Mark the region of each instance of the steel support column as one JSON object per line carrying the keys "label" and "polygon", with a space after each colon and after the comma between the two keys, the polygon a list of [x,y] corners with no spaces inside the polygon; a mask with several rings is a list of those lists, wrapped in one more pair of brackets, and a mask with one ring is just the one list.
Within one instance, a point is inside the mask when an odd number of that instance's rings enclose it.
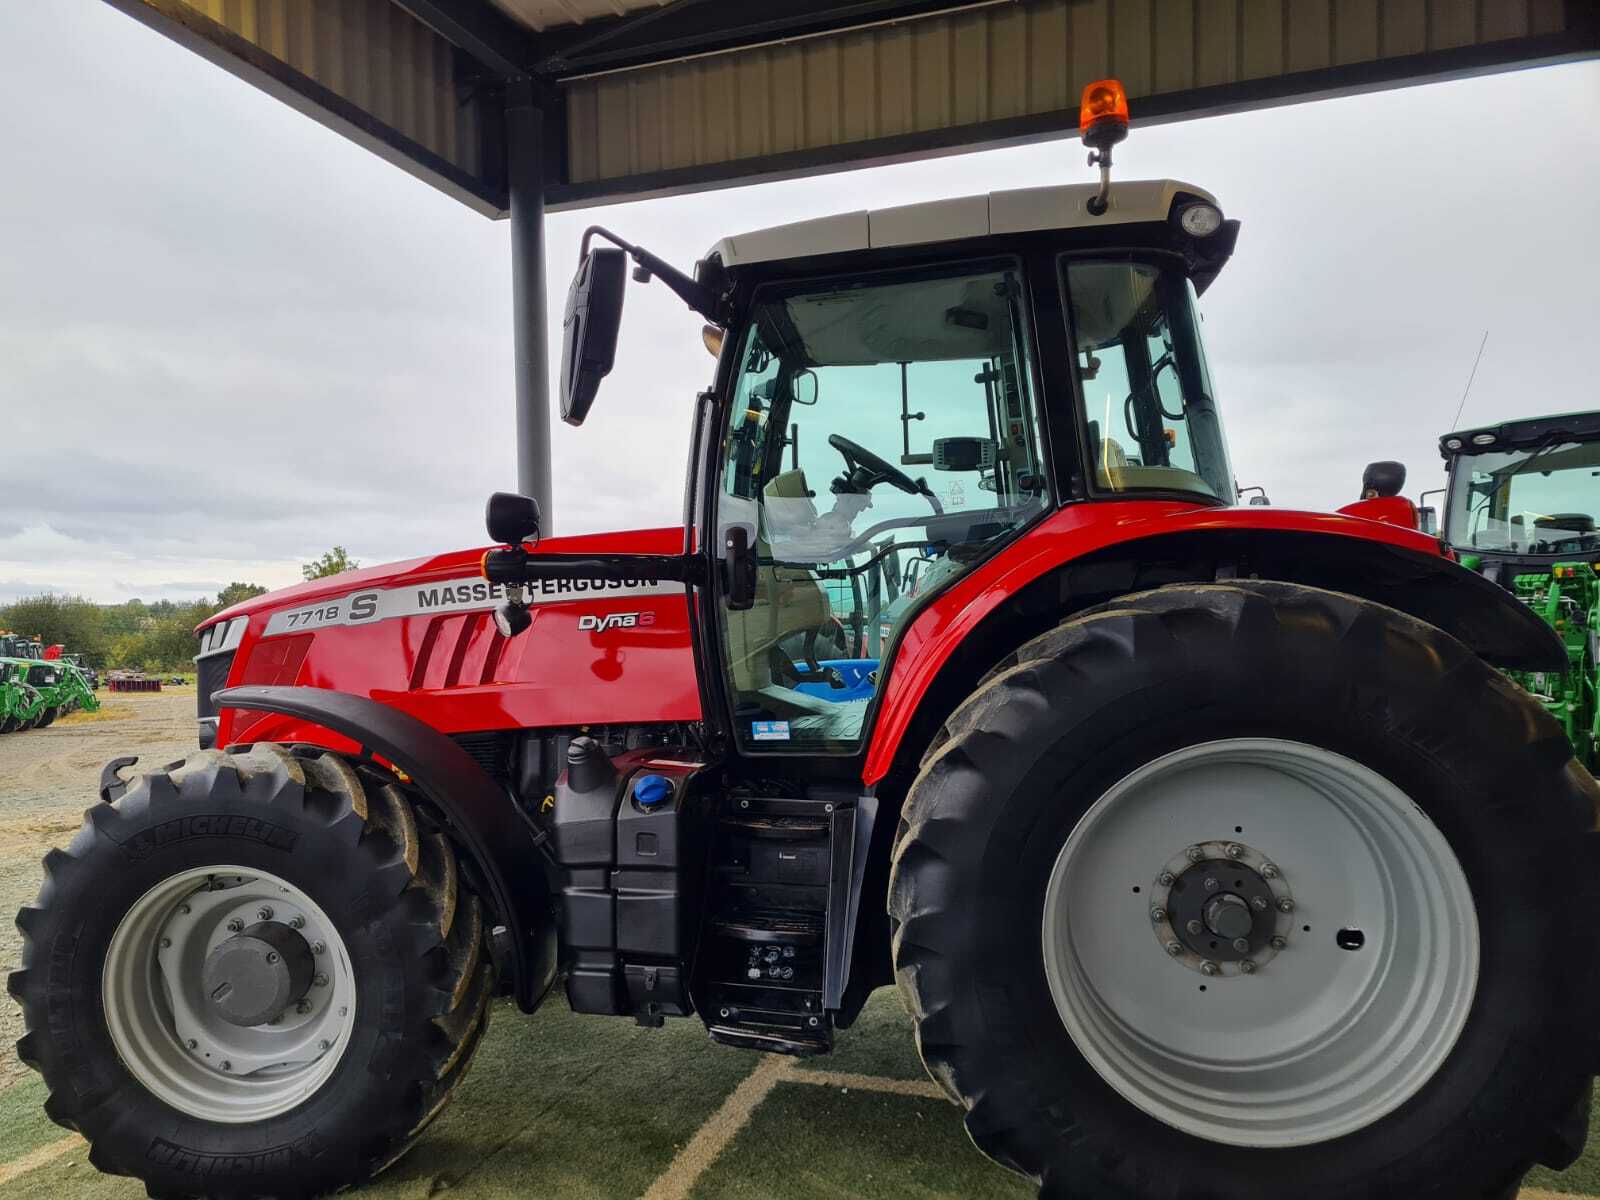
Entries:
{"label": "steel support column", "polygon": [[544,239],[544,114],[535,99],[532,83],[519,81],[508,87],[506,115],[507,171],[511,235],[518,489],[538,500],[543,514],[542,531],[549,532],[554,528],[552,500]]}

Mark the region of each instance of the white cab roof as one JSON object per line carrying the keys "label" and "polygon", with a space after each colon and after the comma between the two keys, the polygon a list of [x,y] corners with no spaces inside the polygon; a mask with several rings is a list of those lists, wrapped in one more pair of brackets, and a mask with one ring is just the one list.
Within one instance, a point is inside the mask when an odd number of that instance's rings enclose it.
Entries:
{"label": "white cab roof", "polygon": [[727,267],[869,249],[943,242],[999,234],[1166,220],[1176,194],[1190,193],[1215,204],[1214,198],[1200,187],[1172,180],[1113,182],[1106,214],[1090,215],[1087,202],[1100,190],[1097,183],[1019,189],[876,210],[863,210],[813,219],[724,238],[711,251]]}

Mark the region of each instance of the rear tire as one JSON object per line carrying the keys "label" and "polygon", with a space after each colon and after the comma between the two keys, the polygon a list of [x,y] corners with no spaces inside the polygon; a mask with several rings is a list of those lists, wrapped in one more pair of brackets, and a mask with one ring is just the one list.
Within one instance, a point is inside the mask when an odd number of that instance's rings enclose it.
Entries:
{"label": "rear tire", "polygon": [[[953,714],[910,790],[895,849],[889,897],[896,973],[928,1069],[967,1110],[968,1133],[990,1157],[1041,1182],[1044,1196],[1147,1200],[1219,1196],[1329,1200],[1392,1195],[1441,1200],[1498,1200],[1536,1160],[1565,1167],[1580,1149],[1596,1053],[1586,1017],[1597,1001],[1588,877],[1600,792],[1544,710],[1447,634],[1397,612],[1350,597],[1282,583],[1170,587],[1125,598],[1074,619],[1025,646]],[[1338,879],[1357,870],[1326,835],[1310,841],[1312,762],[1335,763],[1333,781],[1367,781],[1374,811],[1435,850],[1378,862],[1381,921],[1356,941]],[[1286,917],[1277,890],[1259,893],[1273,925],[1250,928],[1228,964],[1176,926],[1189,849],[1204,839],[1200,863],[1271,864],[1261,888],[1300,883]],[[1289,1075],[1251,1074],[1276,1035],[1311,1063],[1321,1035],[1373,1063],[1371,1088],[1318,1124],[1294,1106],[1272,1106]],[[1188,778],[1166,793],[1129,791],[1186,761],[1228,771],[1227,753],[1293,746],[1268,774]],[[1328,829],[1356,824],[1356,795],[1333,789]],[[1086,844],[1118,810],[1132,817],[1128,840]],[[1297,1007],[1273,1009],[1297,978],[1316,984]],[[1369,991],[1340,992],[1356,963],[1371,963]],[[1272,1083],[1253,1096],[1218,1083],[1230,1074]],[[1360,1072],[1330,1064],[1311,1091]],[[1409,969],[1418,958],[1441,966],[1433,975]],[[1267,933],[1287,938],[1280,951],[1263,947]],[[1149,852],[1116,858],[1144,838]],[[1395,1033],[1378,1018],[1387,999]]]}
{"label": "rear tire", "polygon": [[[22,969],[10,976],[9,990],[22,1004],[27,1032],[17,1045],[19,1057],[45,1077],[50,1118],[88,1139],[92,1164],[106,1172],[138,1176],[156,1196],[308,1197],[360,1182],[400,1156],[448,1100],[486,1029],[493,984],[479,901],[463,886],[449,841],[417,820],[409,799],[392,777],[332,754],[264,744],[203,753],[141,778],[115,803],[94,806],[68,849],[50,852],[39,898],[16,917],[23,936]],[[318,973],[289,1007],[251,1027],[218,1020],[194,964],[234,928],[241,896],[250,922],[266,910],[283,938],[291,910],[310,941],[292,953]],[[287,1064],[242,1073],[225,1057],[237,1046],[268,1064],[281,1054]],[[327,1025],[308,1031],[296,1028],[326,1017]]]}

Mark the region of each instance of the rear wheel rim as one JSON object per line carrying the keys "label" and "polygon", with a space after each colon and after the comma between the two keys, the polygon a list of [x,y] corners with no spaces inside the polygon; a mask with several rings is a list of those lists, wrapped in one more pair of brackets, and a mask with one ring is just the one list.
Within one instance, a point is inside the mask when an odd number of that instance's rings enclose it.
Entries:
{"label": "rear wheel rim", "polygon": [[[217,865],[182,872],[151,888],[131,906],[112,935],[102,975],[102,998],[108,1032],[123,1064],[146,1091],[189,1116],[222,1123],[250,1123],[281,1115],[313,1096],[333,1074],[348,1047],[356,1011],[355,977],[345,944],[328,915],[301,889],[274,875],[239,866]],[[203,963],[217,946],[256,921],[268,919],[292,926],[313,950],[314,978],[308,989],[271,1024],[243,1027],[225,1022],[203,995]]]}
{"label": "rear wheel rim", "polygon": [[[1148,763],[1109,789],[1077,823],[1057,856],[1046,889],[1042,933],[1044,972],[1059,1015],[1079,1051],[1109,1085],[1137,1108],[1171,1126],[1214,1142],[1251,1147],[1288,1147],[1330,1140],[1369,1126],[1416,1094],[1448,1059],[1472,1006],[1479,966],[1479,927],[1467,878],[1447,840],[1399,787],[1353,760],[1308,744],[1272,739],[1236,739],[1189,746]],[[1173,924],[1181,889],[1203,879],[1261,902],[1280,947],[1260,966],[1204,961],[1206,943]],[[1265,869],[1272,893],[1252,888],[1253,874]]]}

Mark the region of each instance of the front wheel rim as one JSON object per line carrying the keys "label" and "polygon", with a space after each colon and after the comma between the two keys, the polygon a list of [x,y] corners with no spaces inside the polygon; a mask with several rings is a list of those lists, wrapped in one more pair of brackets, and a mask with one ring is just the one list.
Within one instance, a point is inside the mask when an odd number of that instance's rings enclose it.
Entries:
{"label": "front wheel rim", "polygon": [[[1041,936],[1046,979],[1063,1025],[1098,1075],[1137,1108],[1175,1128],[1220,1144],[1284,1148],[1327,1141],[1369,1126],[1413,1097],[1444,1064],[1463,1029],[1474,998],[1480,957],[1478,922],[1469,885],[1449,842],[1400,788],[1352,759],[1300,742],[1253,738],[1199,744],[1159,757],[1124,778],[1099,798],[1071,831],[1054,864],[1046,889]],[[1245,931],[1231,970],[1184,926],[1175,927],[1176,890],[1206,882],[1263,908],[1257,936]],[[1269,961],[1246,947],[1270,938],[1277,947]],[[1215,934],[1201,922],[1194,930],[1202,940]]]}
{"label": "front wheel rim", "polygon": [[[180,872],[152,888],[130,906],[111,937],[102,974],[102,999],[108,1033],[125,1067],[147,1091],[177,1110],[200,1119],[230,1124],[257,1122],[283,1114],[309,1099],[328,1081],[348,1048],[356,1014],[355,977],[345,943],[328,915],[303,890],[274,875],[239,866],[217,865]],[[290,925],[312,951],[312,984],[273,1021],[255,1026],[232,1025],[207,1004],[201,983],[203,962],[220,944],[260,919]]]}

